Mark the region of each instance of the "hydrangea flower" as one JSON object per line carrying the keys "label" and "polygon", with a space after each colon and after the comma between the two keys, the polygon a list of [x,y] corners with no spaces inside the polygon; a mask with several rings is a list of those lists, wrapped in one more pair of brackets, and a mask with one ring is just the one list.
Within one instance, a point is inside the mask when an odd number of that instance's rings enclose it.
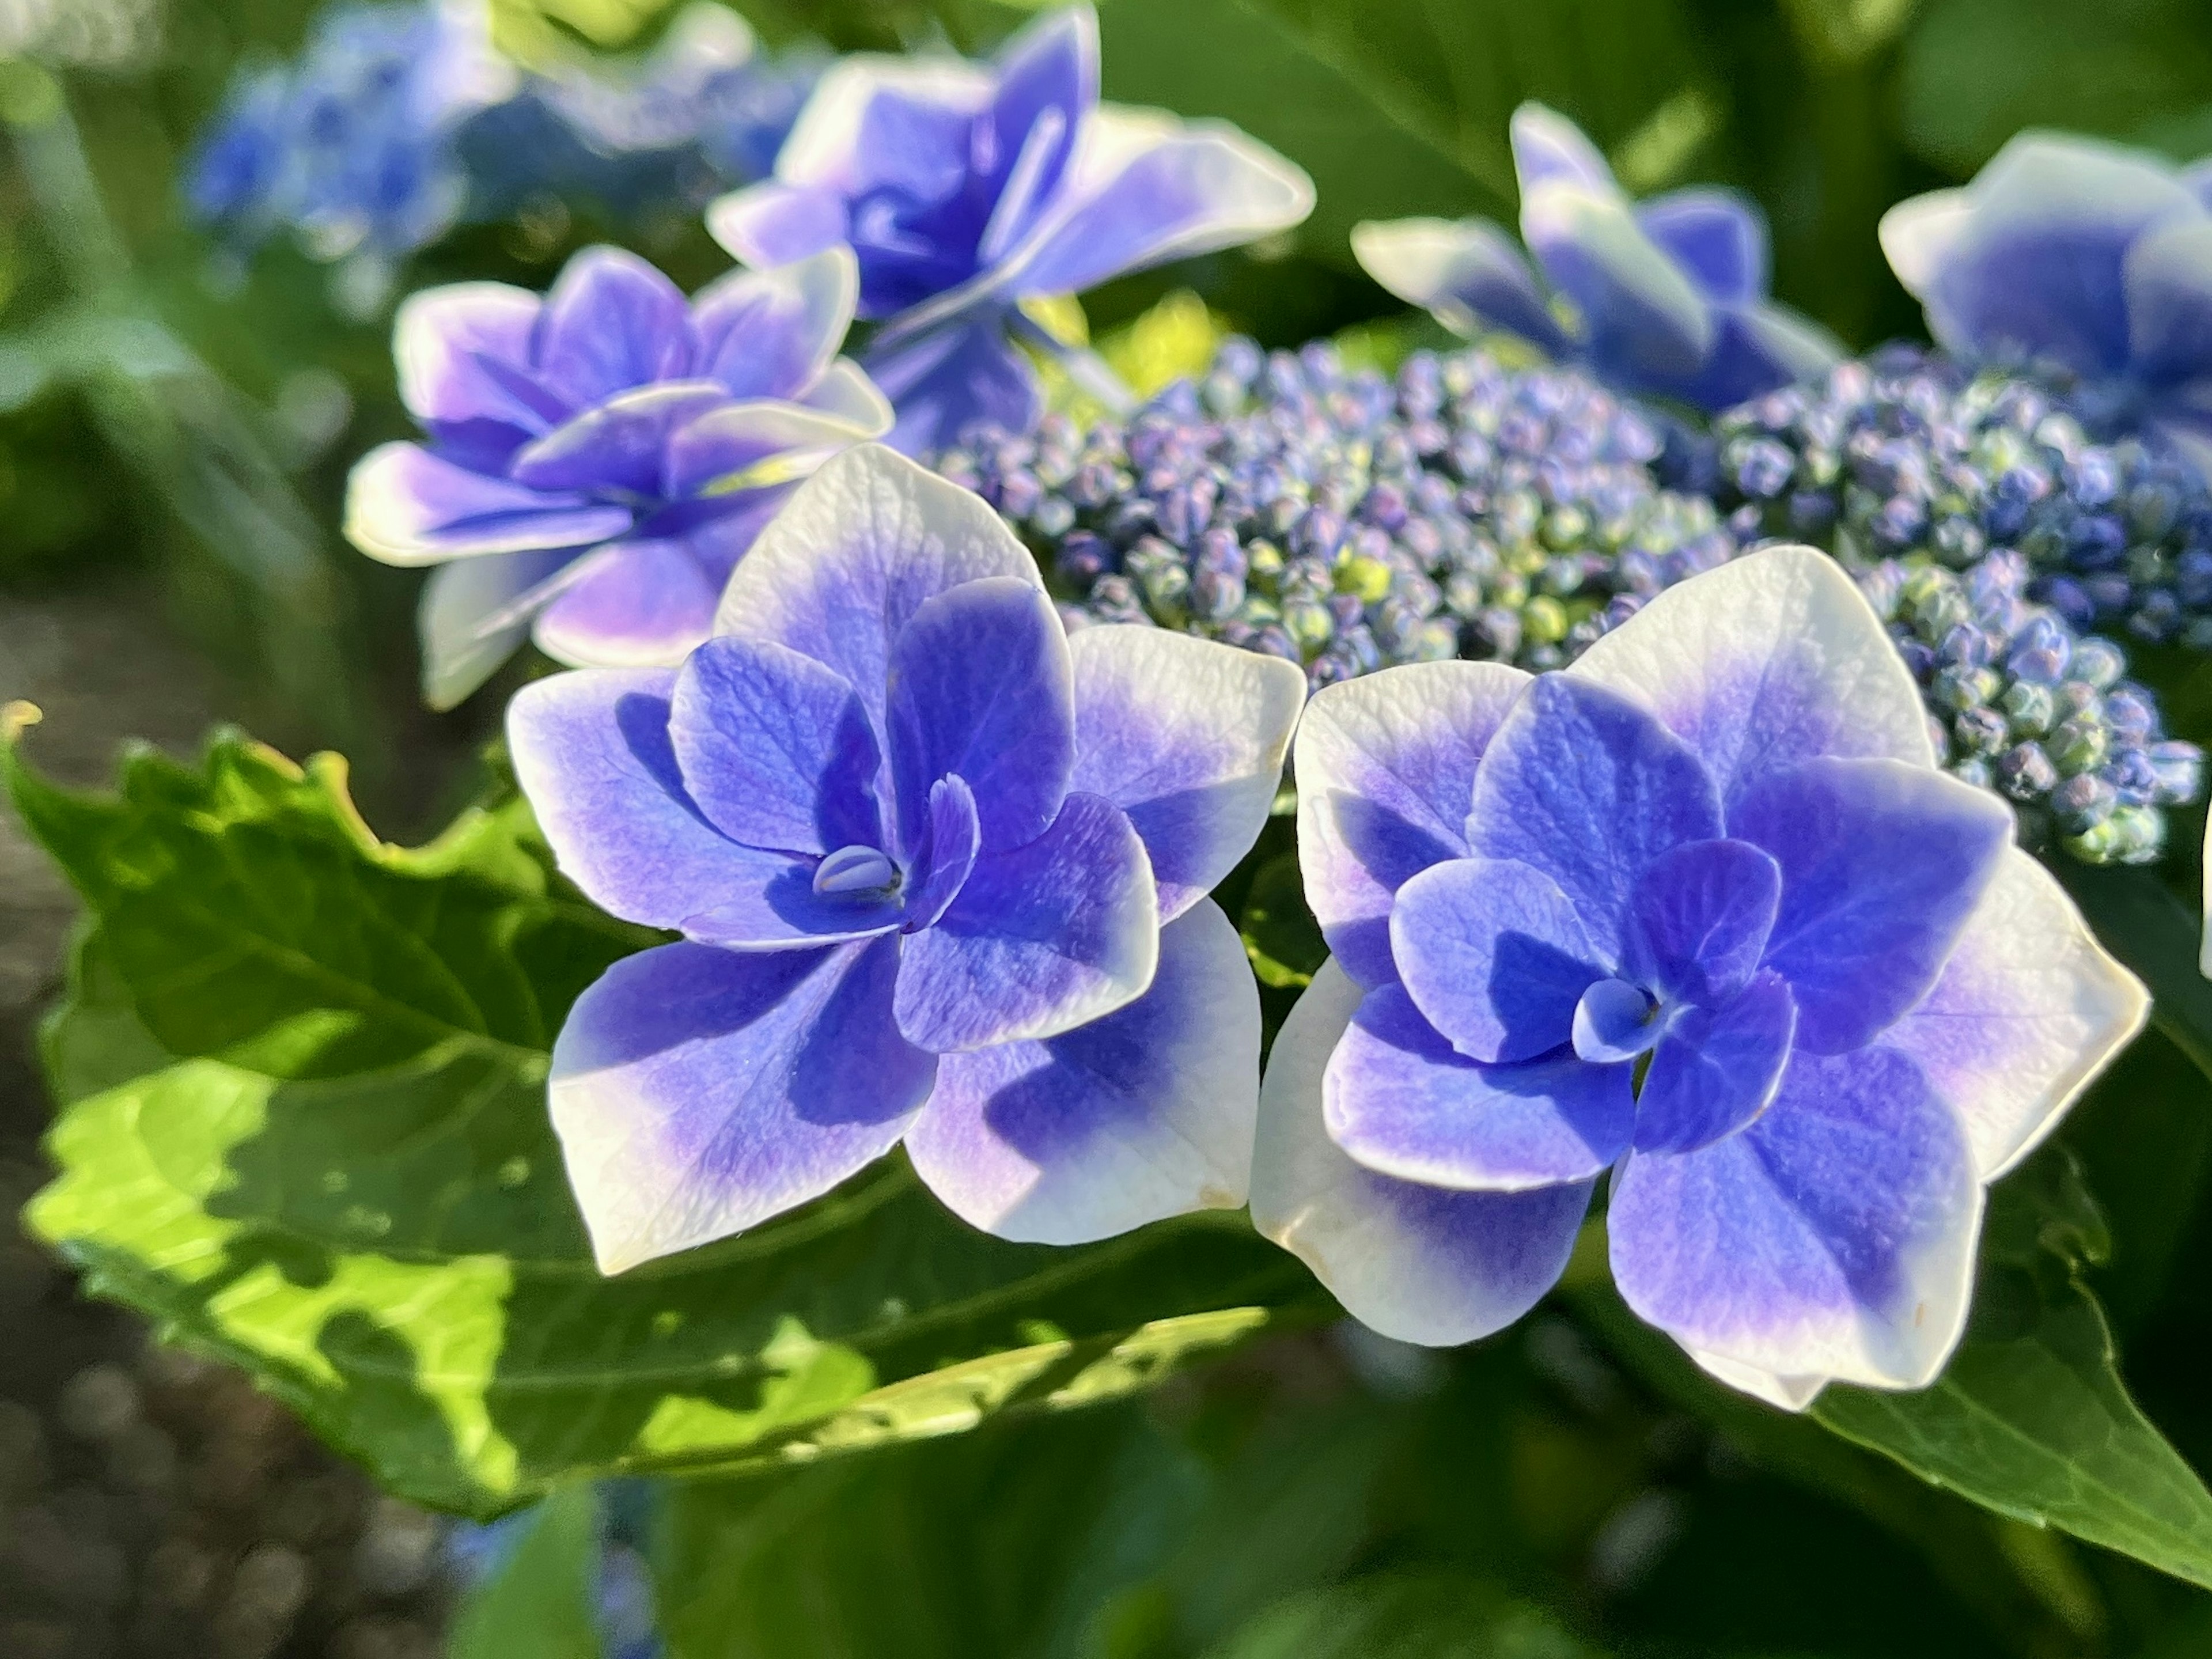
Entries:
{"label": "hydrangea flower", "polygon": [[1808,319],[1768,299],[1768,244],[1765,221],[1753,206],[1732,192],[1710,188],[1681,189],[1636,205],[1620,187],[1601,155],[1571,121],[1533,101],[1516,110],[1510,131],[1521,193],[1521,237],[1543,272],[1541,281],[1508,233],[1489,220],[1367,222],[1354,228],[1352,245],[1363,267],[1384,288],[1465,334],[1492,329],[1522,337],[1556,360],[1583,362],[1601,379],[1621,390],[1677,400],[1709,412],[1826,369],[1842,355],[1835,342]]}
{"label": "hydrangea flower", "polygon": [[1266,1085],[1253,1190],[1255,1221],[1309,1262],[1355,1316],[1389,1336],[1439,1346],[1473,1340],[1525,1312],[1563,1271],[1598,1178],[1611,1170],[1607,1227],[1614,1279],[1628,1304],[1726,1382],[1797,1409],[1829,1381],[1911,1389],[1936,1375],[1963,1328],[1985,1185],[2021,1158],[2146,1016],[2142,988],[2100,948],[2052,877],[2015,846],[2002,803],[1936,770],[1919,697],[1877,618],[1840,568],[1810,548],[1763,550],[1668,591],[1565,671],[1534,678],[1501,664],[1415,664],[1322,691],[1297,738],[1301,858],[1308,896],[1334,952],[1277,1042]]}
{"label": "hydrangea flower", "polygon": [[666,277],[634,254],[600,246],[576,254],[545,297],[495,283],[465,283],[420,292],[402,305],[394,334],[402,398],[428,441],[386,443],[356,465],[348,497],[346,534],[366,553],[392,564],[437,566],[421,601],[425,696],[449,707],[477,687],[530,634],[546,653],[572,665],[674,665],[707,638],[718,597],[731,571],[799,479],[835,452],[887,430],[891,411],[864,373],[836,355],[851,319],[855,279],[850,255],[837,248],[773,272],[732,272],[688,301]]}
{"label": "hydrangea flower", "polygon": [[2014,137],[1967,186],[1931,191],[1893,206],[1881,222],[1881,242],[1899,281],[1924,305],[1930,333],[1945,349],[1970,362],[2032,361],[2079,378],[2081,410],[2100,428],[2146,431],[2172,442],[2204,467],[2212,462],[2212,161],[2179,169],[2154,155],[2092,138],[2031,131]]}
{"label": "hydrangea flower", "polygon": [[1097,16],[1084,4],[1044,17],[1014,37],[991,63],[854,56],[823,77],[777,159],[774,179],[726,198],[709,212],[710,230],[742,262],[769,268],[833,246],[850,246],[860,264],[860,316],[879,325],[864,361],[900,410],[895,441],[910,452],[946,444],[977,419],[1026,431],[1042,409],[1038,378],[1016,340],[1054,351],[1059,343],[1020,313],[1021,301],[1081,291],[1128,271],[1253,240],[1301,222],[1313,206],[1313,186],[1300,169],[1231,126],[1100,104]]}
{"label": "hydrangea flower", "polygon": [[398,261],[444,234],[459,218],[470,192],[454,137],[467,118],[512,93],[515,72],[491,46],[488,10],[482,0],[427,0],[422,3],[349,5],[320,17],[297,64],[252,72],[240,80],[192,163],[185,186],[189,208],[243,254],[283,228],[294,231],[314,258],[347,264],[340,291],[349,309],[364,314],[381,304]]}
{"label": "hydrangea flower", "polygon": [[1064,632],[1031,558],[987,504],[878,445],[838,456],[801,487],[734,574],[709,639],[678,669],[586,671],[533,682],[514,698],[507,726],[519,775],[564,872],[613,915],[685,937],[618,963],[577,1002],[554,1048],[550,1109],[601,1266],[609,1272],[745,1229],[825,1192],[902,1141],[922,1180],[970,1223],[1011,1239],[1073,1243],[1245,1196],[1257,1096],[1261,1009],[1237,931],[1206,895],[1249,848],[1267,819],[1305,684],[1287,663],[1145,628]]}

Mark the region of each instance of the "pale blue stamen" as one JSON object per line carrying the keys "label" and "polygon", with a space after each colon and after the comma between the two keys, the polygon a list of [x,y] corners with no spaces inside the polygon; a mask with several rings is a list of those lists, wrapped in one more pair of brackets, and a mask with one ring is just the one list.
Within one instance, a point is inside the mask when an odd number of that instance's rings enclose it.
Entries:
{"label": "pale blue stamen", "polygon": [[899,883],[899,871],[888,856],[878,849],[864,845],[850,845],[827,854],[817,867],[813,877],[813,892],[825,898],[887,892]]}
{"label": "pale blue stamen", "polygon": [[1572,1045],[1578,1057],[1595,1064],[1630,1061],[1653,1048],[1665,1030],[1657,1003],[1640,988],[1620,979],[1606,979],[1589,985],[1577,1006],[1572,1024]]}

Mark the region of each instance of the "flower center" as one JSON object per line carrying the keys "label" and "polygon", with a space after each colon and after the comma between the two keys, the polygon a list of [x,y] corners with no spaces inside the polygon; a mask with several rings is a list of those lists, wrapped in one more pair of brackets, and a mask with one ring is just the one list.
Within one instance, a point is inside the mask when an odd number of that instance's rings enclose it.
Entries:
{"label": "flower center", "polygon": [[1665,1031],[1659,1003],[1644,989],[1622,979],[1604,979],[1589,985],[1577,1005],[1572,1024],[1572,1045],[1579,1058],[1595,1063],[1615,1063],[1633,1060],[1653,1048]]}
{"label": "flower center", "polygon": [[876,896],[896,889],[902,874],[888,856],[878,849],[863,845],[850,845],[829,854],[819,864],[813,877],[813,891],[821,897]]}

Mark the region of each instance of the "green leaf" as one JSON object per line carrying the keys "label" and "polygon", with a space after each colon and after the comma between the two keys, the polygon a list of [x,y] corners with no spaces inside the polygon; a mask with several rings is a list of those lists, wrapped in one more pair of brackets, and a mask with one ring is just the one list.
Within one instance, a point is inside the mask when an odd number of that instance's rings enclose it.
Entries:
{"label": "green leaf", "polygon": [[495,1568],[468,1593],[457,1610],[448,1641],[448,1659],[603,1659],[605,1650],[597,1626],[597,1596],[601,1560],[601,1516],[596,1492],[586,1484],[559,1490],[514,1523],[521,1530]]}
{"label": "green leaf", "polygon": [[8,752],[7,778],[21,815],[84,896],[94,915],[46,1050],[64,1109],[49,1139],[60,1176],[27,1212],[31,1226],[82,1266],[93,1291],[140,1308],[179,1338],[245,1366],[393,1489],[428,1504],[489,1515],[599,1472],[733,1468],[958,1431],[1009,1407],[1061,1407],[1119,1395],[1322,1304],[1304,1272],[1235,1215],[1204,1214],[1080,1249],[1012,1245],[972,1231],[947,1213],[896,1158],[770,1226],[607,1280],[595,1270],[544,1108],[549,1044],[573,998],[610,963],[655,937],[604,917],[560,882],[519,798],[495,799],[418,851],[380,845],[355,814],[333,759],[300,769],[239,737],[221,737],[198,772],[145,752],[127,760],[118,799],[57,791]]}
{"label": "green leaf", "polygon": [[1510,112],[1523,99],[1539,98],[1586,125],[1601,143],[1633,144],[1647,124],[1696,94],[1698,62],[1688,26],[1674,0],[1556,0],[1540,5],[1495,0],[1109,0],[1101,11],[1106,95],[1122,101],[1230,119],[1304,166],[1316,183],[1319,205],[1300,237],[1309,250],[1348,263],[1348,230],[1359,219],[1479,212],[1510,219],[1517,198],[1506,132]]}
{"label": "green leaf", "polygon": [[1571,1636],[1548,1614],[1512,1600],[1495,1586],[1478,1579],[1406,1576],[1364,1579],[1310,1591],[1277,1606],[1209,1651],[1206,1659],[1595,1659],[1595,1650]]}
{"label": "green leaf", "polygon": [[2111,1331],[2081,1273],[2110,1250],[2104,1224],[2063,1150],[2052,1148],[1994,1190],[1982,1246],[1982,1269],[1966,1338],[1942,1375],[1926,1389],[1904,1394],[1832,1387],[1817,1399],[1810,1413],[1828,1428],[2002,1515],[2060,1530],[2119,1552],[2198,1585],[2212,1589],[2212,1493],[2130,1399],[2119,1377]]}
{"label": "green leaf", "polygon": [[1294,850],[1277,856],[1257,869],[1242,912],[1240,932],[1256,974],[1264,985],[1277,988],[1307,986],[1328,956],[1328,945],[1304,896],[1303,878]]}
{"label": "green leaf", "polygon": [[2200,952],[2203,925],[2151,869],[2090,866],[2059,853],[2046,860],[2106,947],[2143,981],[2153,995],[2152,1022],[2209,1078],[2212,1078],[2212,982],[2200,970]]}

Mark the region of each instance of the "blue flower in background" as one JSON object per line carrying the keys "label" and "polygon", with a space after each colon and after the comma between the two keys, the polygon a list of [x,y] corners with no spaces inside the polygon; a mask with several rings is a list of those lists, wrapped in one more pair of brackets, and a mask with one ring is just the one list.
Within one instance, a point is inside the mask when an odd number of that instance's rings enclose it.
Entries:
{"label": "blue flower in background", "polygon": [[1613,1170],[1607,1225],[1614,1279],[1627,1303],[1730,1384],[1798,1409],[1829,1380],[1907,1389],[1933,1379],[1963,1328],[1985,1183],[2021,1158],[2146,1015],[2142,988],[2101,951],[2052,877],[2014,845],[2002,803],[1936,770],[1920,697],[1873,611],[1834,562],[1808,548],[1773,548],[1668,589],[1564,672],[1534,678],[1503,665],[1442,663],[1400,667],[1319,692],[1297,738],[1301,857],[1308,896],[1334,953],[1277,1042],[1266,1086],[1252,1198],[1255,1222],[1310,1262],[1353,1314],[1387,1335],[1436,1345],[1472,1340],[1524,1313],[1563,1271],[1599,1175]]}
{"label": "blue flower in background", "polygon": [[850,255],[837,248],[774,272],[732,272],[690,300],[637,256],[605,246],[579,252],[546,296],[485,282],[424,290],[402,306],[394,333],[402,398],[428,440],[383,445],[357,463],[349,483],[345,533],[362,550],[390,564],[441,566],[425,588],[421,611],[425,696],[447,708],[471,692],[530,634],[546,653],[570,665],[675,665],[705,639],[727,575],[798,481],[833,453],[887,430],[891,410],[865,374],[837,354],[851,319],[855,279]]}
{"label": "blue flower in background", "polygon": [[315,258],[348,264],[341,291],[351,309],[366,313],[381,302],[398,261],[448,230],[462,214],[470,190],[453,140],[463,120],[513,91],[514,72],[490,46],[488,15],[482,3],[443,0],[437,3],[364,5],[334,9],[319,20],[298,64],[256,72],[240,80],[191,166],[185,191],[192,211],[242,255],[281,228],[292,230]]}
{"label": "blue flower in background", "polygon": [[1353,229],[1353,249],[1362,265],[1384,288],[1465,334],[1496,330],[1524,337],[1558,361],[1580,362],[1618,390],[1674,399],[1709,413],[1826,369],[1842,356],[1839,346],[1809,319],[1768,299],[1768,247],[1765,224],[1755,208],[1732,192],[1703,187],[1674,191],[1637,205],[1620,188],[1602,157],[1573,124],[1541,105],[1527,103],[1514,113],[1510,137],[1520,185],[1522,238],[1543,273],[1540,280],[1509,234],[1489,220],[1366,222]]}
{"label": "blue flower in background", "polygon": [[1881,245],[1899,282],[1923,303],[1931,336],[1949,352],[1970,362],[2036,363],[2079,379],[2076,408],[2088,423],[2107,431],[2140,430],[2165,439],[2212,473],[2212,161],[2179,169],[2153,155],[2097,140],[2028,132],[2011,140],[1969,185],[1917,196],[1891,209],[1881,222]]}
{"label": "blue flower in background", "polygon": [[900,411],[895,441],[912,451],[950,442],[978,419],[1026,431],[1042,407],[1037,377],[1016,338],[1049,351],[1058,345],[1018,310],[1021,301],[1079,292],[1125,272],[1253,240],[1302,222],[1313,205],[1312,185],[1297,167],[1231,127],[1100,104],[1097,16],[1086,5],[1043,18],[1015,37],[988,66],[951,59],[848,57],[823,77],[778,157],[774,179],[725,198],[710,211],[709,228],[744,263],[769,268],[831,246],[850,246],[860,266],[860,317],[879,324],[864,361]]}
{"label": "blue flower in background", "polygon": [[1205,895],[1236,866],[1265,824],[1306,687],[1291,664],[1153,629],[1101,627],[1067,636],[1029,555],[987,504],[878,445],[839,455],[802,486],[732,578],[711,638],[678,670],[588,671],[533,682],[511,704],[507,728],[519,776],[564,872],[614,915],[686,936],[619,963],[579,999],[555,1045],[551,1114],[600,1265],[609,1273],[747,1229],[825,1192],[902,1141],[921,1178],[966,1220],[1009,1239],[1073,1243],[1245,1197],[1258,1087],[1260,1003],[1237,931]]}

